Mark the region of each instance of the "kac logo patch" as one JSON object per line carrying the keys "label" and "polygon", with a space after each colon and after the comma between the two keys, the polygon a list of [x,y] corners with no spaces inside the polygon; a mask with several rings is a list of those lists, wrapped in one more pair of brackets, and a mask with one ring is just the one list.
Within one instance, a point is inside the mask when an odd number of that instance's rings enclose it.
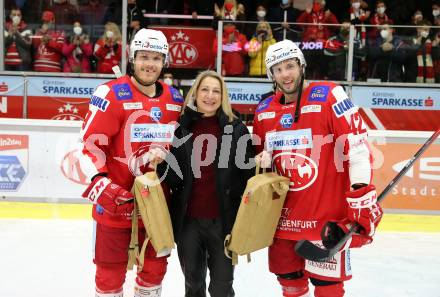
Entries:
{"label": "kac logo patch", "polygon": [[124,83],[122,84],[117,84],[113,86],[112,87],[118,101],[119,100],[125,100],[132,99],[133,97],[131,89],[128,83]]}
{"label": "kac logo patch", "polygon": [[293,118],[292,114],[288,113],[290,114],[285,114],[281,117],[280,122],[283,128],[290,128],[292,126],[293,122]]}
{"label": "kac logo patch", "polygon": [[150,116],[154,121],[159,122],[162,116],[162,112],[160,108],[158,107],[152,107],[150,111]]}
{"label": "kac logo patch", "polygon": [[311,90],[308,99],[308,101],[317,101],[324,102],[327,100],[327,96],[329,91],[329,86],[313,86]]}

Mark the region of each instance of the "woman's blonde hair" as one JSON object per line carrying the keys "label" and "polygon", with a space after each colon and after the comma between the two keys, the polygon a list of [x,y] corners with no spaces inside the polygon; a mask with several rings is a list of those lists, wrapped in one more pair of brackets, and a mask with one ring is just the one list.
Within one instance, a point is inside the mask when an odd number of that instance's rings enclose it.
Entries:
{"label": "woman's blonde hair", "polygon": [[224,80],[221,75],[216,72],[209,70],[207,70],[200,73],[196,78],[194,83],[186,96],[183,106],[182,113],[183,114],[185,110],[186,106],[196,106],[196,95],[201,83],[205,78],[210,77],[217,79],[220,83],[221,87],[221,108],[222,110],[228,118],[229,122],[232,122],[237,116],[233,113],[231,105],[229,100],[228,91]]}
{"label": "woman's blonde hair", "polygon": [[114,41],[119,42],[123,41],[122,40],[122,35],[118,25],[115,23],[111,22],[107,22],[105,25],[105,29],[103,34],[101,38],[104,39],[106,38],[106,32],[107,30],[112,31],[114,35],[113,37]]}
{"label": "woman's blonde hair", "polygon": [[273,38],[273,35],[270,23],[269,23],[266,21],[261,21],[257,24],[256,29],[256,34],[260,28],[264,26],[266,27],[268,32],[267,37],[267,39],[269,39]]}

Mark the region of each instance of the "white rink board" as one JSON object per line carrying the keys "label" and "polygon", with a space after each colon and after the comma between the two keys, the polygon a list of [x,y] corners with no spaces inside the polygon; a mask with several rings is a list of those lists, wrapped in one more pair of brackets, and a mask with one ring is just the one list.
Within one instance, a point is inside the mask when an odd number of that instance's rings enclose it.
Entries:
{"label": "white rink board", "polygon": [[[0,134],[4,140],[15,136],[13,135],[27,135],[28,139],[28,162],[21,162],[26,173],[17,189],[5,191],[0,190],[0,196],[13,200],[30,201],[55,201],[59,199],[69,202],[81,202],[80,196],[86,186],[86,182],[80,183],[81,175],[78,171],[79,167],[72,156],[78,152],[79,138],[79,134],[81,122],[67,122],[44,120],[24,120],[2,119],[0,122]],[[13,155],[13,152],[9,150],[2,150],[1,155]],[[3,170],[1,177],[3,181],[8,178]],[[70,175],[70,179],[65,175]],[[12,171],[12,179],[14,174]]]}
{"label": "white rink board", "polygon": [[[28,151],[28,163],[24,167],[26,174],[16,190],[1,190],[1,180],[4,179],[5,170],[0,168],[0,196],[7,200],[28,201],[47,201],[52,202],[57,201],[71,203],[87,203],[80,197],[88,182],[81,169],[75,157],[79,153],[79,133],[82,122],[76,121],[34,120],[12,119],[0,119],[0,135],[28,135],[29,140]],[[433,132],[397,131],[388,131],[370,130],[369,134],[371,140],[378,141],[388,138],[399,138],[401,142],[408,142],[423,143]],[[0,151],[0,156],[4,154],[4,151]]]}

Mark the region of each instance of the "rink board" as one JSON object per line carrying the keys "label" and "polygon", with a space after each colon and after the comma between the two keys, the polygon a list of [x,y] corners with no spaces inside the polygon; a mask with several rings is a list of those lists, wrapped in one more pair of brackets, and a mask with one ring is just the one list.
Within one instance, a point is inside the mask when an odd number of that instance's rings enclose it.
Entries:
{"label": "rink board", "polygon": [[[75,203],[83,204],[88,202],[80,197],[90,179],[86,174],[78,159],[81,154],[81,145],[79,140],[80,121],[27,120],[6,119],[0,119],[0,195],[5,201],[24,202],[40,202],[70,204]],[[404,214],[440,215],[440,140],[437,140],[414,165],[406,175],[388,195],[382,205],[389,213]],[[433,132],[395,131],[389,131],[369,130],[369,138],[374,157],[374,183],[380,193]]]}

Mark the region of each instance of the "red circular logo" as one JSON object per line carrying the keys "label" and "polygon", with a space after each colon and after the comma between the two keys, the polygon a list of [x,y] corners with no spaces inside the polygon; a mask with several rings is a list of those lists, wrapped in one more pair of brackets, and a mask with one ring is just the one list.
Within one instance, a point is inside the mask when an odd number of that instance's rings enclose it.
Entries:
{"label": "red circular logo", "polygon": [[314,183],[318,175],[318,168],[315,162],[310,158],[302,154],[291,152],[280,152],[282,153],[275,154],[273,158],[273,169],[281,175],[290,178],[290,184],[289,191],[300,191],[307,188]]}
{"label": "red circular logo", "polygon": [[186,42],[180,41],[176,42],[175,42],[170,45],[170,64],[174,66],[183,66],[188,65],[192,63],[197,60],[198,54],[198,52],[196,48],[192,45]]}

